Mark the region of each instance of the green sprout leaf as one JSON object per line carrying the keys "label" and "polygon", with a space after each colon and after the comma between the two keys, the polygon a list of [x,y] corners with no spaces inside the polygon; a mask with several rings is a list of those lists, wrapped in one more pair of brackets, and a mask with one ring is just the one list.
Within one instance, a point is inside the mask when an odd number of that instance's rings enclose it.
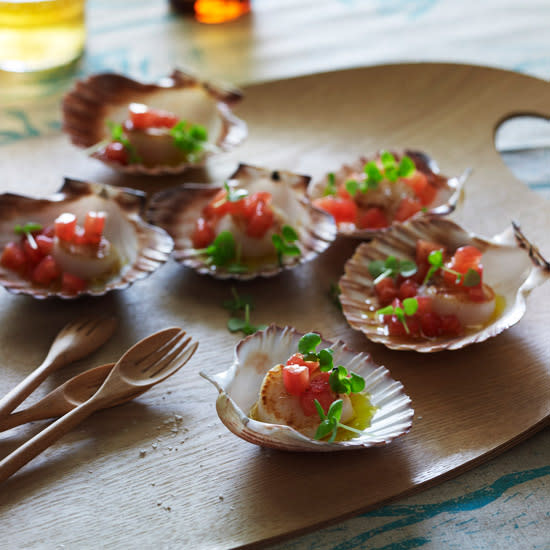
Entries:
{"label": "green sprout leaf", "polygon": [[319,367],[322,372],[327,372],[332,370],[333,366],[333,351],[329,348],[320,350],[318,355]]}
{"label": "green sprout leaf", "polygon": [[449,268],[444,265],[444,260],[442,250],[435,250],[430,253],[428,257],[428,261],[431,265],[424,279],[423,284],[426,284],[438,269],[456,275],[455,283],[459,284],[462,280],[465,287],[473,287],[478,286],[481,282],[481,276],[477,271],[471,268],[464,274]]}
{"label": "green sprout leaf", "polygon": [[376,314],[381,315],[395,315],[396,317],[403,325],[407,334],[411,333],[410,332],[406,320],[406,316],[412,316],[417,312],[418,308],[418,302],[416,298],[407,298],[403,300],[403,307],[389,305],[376,311]]}
{"label": "green sprout leaf", "polygon": [[248,195],[248,191],[244,189],[236,189],[232,187],[226,182],[224,182],[224,188],[226,192],[226,200],[229,202],[236,202],[247,197]]}
{"label": "green sprout leaf", "polygon": [[203,150],[204,146],[208,139],[208,134],[205,127],[197,124],[193,125],[183,119],[171,128],[169,133],[172,136],[174,145],[186,154],[192,160],[196,159],[197,154]]}
{"label": "green sprout leaf", "polygon": [[349,373],[344,366],[341,365],[332,369],[329,379],[329,383],[331,388],[335,393],[340,394],[358,393],[364,389],[365,385],[365,380],[359,375],[355,373]]}
{"label": "green sprout leaf", "polygon": [[301,254],[301,250],[297,245],[293,244],[298,238],[296,230],[289,225],[284,225],[281,229],[281,234],[276,233],[272,235],[272,243],[277,253],[279,265],[283,266],[283,256],[298,256]]}
{"label": "green sprout leaf", "polygon": [[108,120],[106,123],[110,131],[112,141],[119,142],[123,145],[125,149],[128,153],[128,159],[129,163],[141,163],[142,161],[141,157],[138,154],[134,146],[131,144],[126,135],[122,124],[118,124]]}
{"label": "green sprout leaf", "polygon": [[319,334],[315,333],[307,333],[301,338],[298,344],[298,348],[299,352],[303,354],[314,353],[317,347],[321,342],[321,338]]}
{"label": "green sprout leaf", "polygon": [[411,260],[400,260],[393,256],[389,256],[384,260],[375,260],[369,263],[368,268],[369,272],[374,279],[374,284],[378,284],[383,279],[387,277],[392,277],[394,278],[401,274],[404,277],[409,277],[415,274],[417,270],[416,264]]}
{"label": "green sprout leaf", "polygon": [[341,417],[343,406],[343,401],[339,399],[332,403],[326,415],[317,399],[314,402],[321,420],[318,428],[314,436],[316,440],[321,440],[328,436],[330,436],[328,440],[329,444],[335,440],[337,433],[338,427],[361,435],[361,431],[341,423],[339,421]]}
{"label": "green sprout leaf", "polygon": [[398,167],[398,176],[401,178],[406,178],[411,176],[415,172],[416,168],[413,160],[409,156],[405,155],[402,158]]}
{"label": "green sprout leaf", "polygon": [[234,332],[240,331],[247,335],[253,334],[258,331],[265,329],[268,325],[252,325],[250,322],[250,305],[246,303],[245,308],[245,315],[244,319],[233,317],[229,319],[227,323],[227,327],[229,331]]}
{"label": "green sprout leaf", "polygon": [[234,313],[245,310],[246,306],[248,306],[250,310],[254,309],[253,298],[249,295],[244,295],[240,296],[234,286],[233,288],[232,286],[231,291],[233,297],[231,299],[223,301],[223,307]]}
{"label": "green sprout leaf", "polygon": [[14,233],[21,235],[27,235],[36,232],[40,231],[44,228],[41,224],[34,222],[28,222],[24,225],[16,224],[14,227]]}
{"label": "green sprout leaf", "polygon": [[236,246],[234,238],[230,231],[221,231],[216,237],[212,243],[205,249],[203,249],[205,254],[208,255],[212,263],[216,266],[223,266],[227,264],[236,257]]}
{"label": "green sprout leaf", "polygon": [[336,195],[337,191],[337,188],[335,178],[335,174],[330,172],[327,176],[327,184],[323,192],[323,196],[327,196]]}
{"label": "green sprout leaf", "polygon": [[359,183],[355,180],[347,180],[345,184],[345,188],[348,193],[349,193],[353,198],[358,191],[359,191],[360,187]]}

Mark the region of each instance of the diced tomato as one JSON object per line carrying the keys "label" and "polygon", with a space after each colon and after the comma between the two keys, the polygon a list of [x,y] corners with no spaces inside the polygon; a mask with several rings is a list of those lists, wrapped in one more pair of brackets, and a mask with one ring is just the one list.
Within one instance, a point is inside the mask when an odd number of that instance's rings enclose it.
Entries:
{"label": "diced tomato", "polygon": [[405,316],[405,320],[407,325],[408,332],[407,335],[412,337],[416,337],[420,335],[421,329],[421,323],[420,318],[416,315],[411,316]]}
{"label": "diced tomato", "polygon": [[386,277],[375,285],[375,291],[378,297],[380,304],[384,306],[391,304],[394,299],[398,296],[398,289],[396,288],[394,280],[390,277]]}
{"label": "diced tomato", "polygon": [[129,107],[130,120],[134,129],[163,128],[171,128],[176,125],[179,120],[175,114],[167,111],[149,108],[142,104],[132,103]]}
{"label": "diced tomato", "polygon": [[241,201],[242,205],[239,213],[247,220],[254,216],[255,214],[258,203],[261,202],[265,203],[266,205],[270,205],[272,200],[272,195],[268,192],[257,192],[252,195],[245,198]]}
{"label": "diced tomato", "polygon": [[480,303],[484,302],[492,298],[487,296],[484,289],[482,285],[479,286],[467,288],[468,297],[472,301]]}
{"label": "diced tomato", "polygon": [[100,241],[103,233],[106,217],[106,212],[89,211],[86,216],[84,223],[84,238],[87,243],[94,244],[98,244]]}
{"label": "diced tomato", "polygon": [[109,143],[106,147],[104,153],[106,158],[110,161],[119,163],[126,166],[129,162],[129,155],[127,150],[123,144],[117,141]]}
{"label": "diced tomato", "polygon": [[226,199],[227,195],[226,191],[222,189],[217,192],[214,196],[212,200],[204,207],[202,212],[203,216],[207,219],[215,218],[219,218],[227,214],[230,204]]}
{"label": "diced tomato", "polygon": [[406,336],[407,333],[403,324],[394,314],[390,316],[385,316],[385,322],[388,328],[389,335],[394,336]]}
{"label": "diced tomato", "polygon": [[441,316],[441,329],[443,334],[451,336],[456,336],[462,334],[462,327],[459,320],[456,315],[445,315]]}
{"label": "diced tomato", "polygon": [[43,258],[33,270],[30,278],[35,282],[41,285],[46,286],[50,285],[51,283],[61,275],[61,271],[52,256],[48,255]]}
{"label": "diced tomato", "polygon": [[[482,253],[476,248],[472,246],[465,246],[457,249],[450,261],[445,265],[450,269],[465,274],[470,268],[478,272],[480,276],[480,281],[477,287],[481,287],[481,283],[483,271],[481,264]],[[463,286],[463,278],[457,283],[455,274],[447,272],[444,272],[444,278],[447,284],[455,286]]]}
{"label": "diced tomato", "polygon": [[439,315],[434,312],[427,312],[421,315],[420,314],[420,318],[422,333],[427,337],[436,337],[442,335],[442,330],[441,319]]}
{"label": "diced tomato", "polygon": [[318,415],[314,401],[318,400],[325,413],[327,413],[330,406],[337,396],[330,388],[329,380],[330,372],[317,372],[310,380],[310,386],[300,395],[300,403],[303,411],[306,416]]}
{"label": "diced tomato", "polygon": [[303,359],[303,354],[299,353],[296,353],[287,360],[286,365],[296,365],[307,366],[311,374],[319,368],[319,361],[307,361]]}
{"label": "diced tomato", "polygon": [[427,206],[433,202],[437,193],[437,189],[429,183],[428,179],[424,173],[418,170],[417,170],[409,177],[404,180],[413,190],[418,199],[423,206]]}
{"label": "diced tomato", "polygon": [[8,269],[21,272],[25,271],[27,268],[27,259],[20,242],[8,242],[5,246],[0,259],[1,265]]}
{"label": "diced tomato", "polygon": [[359,217],[358,227],[362,229],[378,229],[385,228],[389,226],[389,222],[384,210],[378,207],[372,207],[367,209],[363,215]]}
{"label": "diced tomato", "polygon": [[417,313],[418,315],[422,315],[424,314],[432,311],[431,300],[431,298],[427,296],[416,296],[416,298],[418,305]]}
{"label": "diced tomato", "polygon": [[44,256],[41,252],[33,236],[23,236],[23,249],[28,262],[32,266],[38,264]]}
{"label": "diced tomato", "polygon": [[194,248],[201,249],[206,247],[212,243],[216,236],[215,230],[210,222],[204,218],[202,216],[196,220],[195,227],[192,233],[191,238]]}
{"label": "diced tomato", "polygon": [[86,280],[66,272],[62,273],[62,283],[61,281],[62,290],[69,293],[75,293],[79,292],[83,290],[87,287],[87,282]]}
{"label": "diced tomato", "polygon": [[53,239],[55,235],[55,224],[51,224],[47,226],[46,226],[42,229],[41,234],[43,236],[49,237]]}
{"label": "diced tomato", "polygon": [[404,221],[412,217],[422,209],[422,203],[418,200],[407,197],[404,197],[400,202],[394,215],[394,219],[399,222]]}
{"label": "diced tomato", "polygon": [[77,222],[76,216],[70,213],[62,213],[55,221],[55,234],[59,239],[64,241],[71,242],[75,233],[76,226]]}
{"label": "diced tomato", "polygon": [[345,187],[345,184],[342,184],[338,186],[337,192],[337,196],[344,199],[349,200],[353,200],[352,197]]}
{"label": "diced tomato", "polygon": [[50,254],[53,247],[54,242],[54,238],[42,234],[35,236],[36,243],[43,257],[44,256]]}
{"label": "diced tomato", "polygon": [[316,199],[312,202],[315,206],[327,212],[333,216],[337,224],[344,223],[355,223],[357,217],[358,211],[356,203],[351,199],[347,199],[331,196],[328,196]]}
{"label": "diced tomato", "polygon": [[402,301],[406,298],[411,298],[416,296],[418,289],[419,285],[414,280],[410,279],[406,279],[399,287],[399,297]]}
{"label": "diced tomato", "polygon": [[246,234],[251,237],[256,238],[262,238],[273,224],[274,218],[273,210],[267,203],[262,200],[257,200],[253,215],[248,220],[246,228]]}
{"label": "diced tomato", "polygon": [[308,366],[293,364],[283,367],[283,382],[286,390],[289,393],[296,396],[300,395],[309,387],[310,379],[310,372]]}

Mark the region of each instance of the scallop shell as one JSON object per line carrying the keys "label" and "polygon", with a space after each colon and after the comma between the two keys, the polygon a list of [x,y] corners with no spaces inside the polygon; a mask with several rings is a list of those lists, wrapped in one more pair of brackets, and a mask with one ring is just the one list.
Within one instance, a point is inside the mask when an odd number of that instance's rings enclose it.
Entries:
{"label": "scallop shell", "polygon": [[[433,215],[444,216],[453,212],[462,196],[463,187],[471,171],[470,169],[465,170],[463,174],[457,177],[447,177],[441,174],[437,162],[423,152],[406,150],[401,154],[408,155],[414,162],[416,167],[436,181],[440,187],[435,200],[426,212],[420,212],[414,216],[415,218]],[[359,229],[353,224],[341,224],[338,228],[338,234],[343,236],[369,240],[378,234],[388,231],[391,227],[380,229]],[[364,165],[368,162],[378,157],[380,155],[373,155],[369,157],[363,156],[351,164],[345,164],[335,173],[336,181],[348,180],[353,173],[362,173]],[[308,193],[312,200],[323,196],[323,192],[327,184],[326,177],[311,184]],[[399,222],[393,222],[393,226]]]}
{"label": "scallop shell", "polygon": [[268,278],[279,273],[284,269],[289,269],[312,259],[325,250],[336,237],[336,225],[330,215],[312,206],[305,198],[305,191],[310,178],[287,171],[273,171],[244,164],[241,164],[228,181],[229,185],[248,190],[251,194],[257,191],[268,191],[272,193],[273,203],[288,216],[288,222],[297,232],[299,236],[298,245],[303,253],[299,256],[284,256],[282,267],[275,260],[259,265],[254,269],[245,273],[233,273],[223,268],[206,264],[204,257],[196,254],[191,241],[191,236],[195,223],[203,208],[221,188],[220,186],[188,185],[172,188],[154,195],[150,203],[147,216],[151,222],[163,228],[174,238],[175,244],[174,256],[177,261],[203,274],[208,274],[220,279],[232,279],[247,280],[260,276]]}
{"label": "scallop shell", "polygon": [[57,193],[47,198],[37,198],[8,193],[0,195],[0,251],[10,241],[15,240],[13,229],[16,224],[24,224],[30,221],[39,223],[45,226],[52,224],[56,217],[65,212],[72,212],[82,222],[87,212],[91,210],[107,212],[107,218],[104,231],[105,237],[113,244],[122,262],[122,268],[118,274],[106,280],[104,284],[87,289],[76,294],[35,286],[29,281],[20,277],[18,273],[0,266],[0,283],[9,291],[15,294],[25,294],[41,300],[53,296],[68,299],[83,295],[101,296],[112,290],[126,288],[136,281],[149,275],[166,262],[173,248],[173,241],[166,232],[143,221],[140,214],[145,202],[145,196],[142,192],[70,179],[65,179],[64,183]]}
{"label": "scallop shell", "polygon": [[309,438],[288,426],[261,422],[250,418],[248,413],[258,398],[263,379],[268,370],[277,364],[284,363],[298,348],[298,342],[303,335],[289,326],[282,328],[270,324],[268,328],[245,338],[236,345],[234,362],[228,370],[212,376],[200,372],[202,376],[215,385],[219,392],[216,404],[217,414],[230,431],[249,442],[262,446],[291,451],[325,452],[357,449],[385,445],[409,431],[412,424],[413,411],[410,398],[404,393],[403,385],[391,378],[387,369],[374,363],[369,354],[352,352],[343,342],[332,343],[323,340],[322,347],[332,347],[335,364],[342,365],[364,377],[366,384],[365,391],[369,393],[371,403],[378,408],[369,426],[361,435],[350,440],[330,443]]}
{"label": "scallop shell", "polygon": [[[391,349],[424,352],[459,349],[477,342],[481,342],[499,334],[519,321],[526,310],[526,296],[535,288],[550,278],[550,265],[525,237],[515,222],[511,228],[489,240],[470,233],[455,223],[447,219],[431,216],[426,218],[416,219],[394,227],[391,231],[380,235],[370,242],[361,244],[346,264],[344,276],[340,280],[341,293],[340,298],[344,314],[349,324],[355,329],[362,331],[369,340],[383,344]],[[441,243],[451,251],[461,246],[472,245],[482,251],[483,279],[497,294],[504,298],[504,308],[495,320],[475,331],[467,331],[464,336],[419,340],[387,335],[376,316],[372,315],[380,306],[375,294],[368,266],[371,261],[393,255],[400,259],[415,259],[415,246],[418,239]]]}
{"label": "scallop shell", "polygon": [[202,124],[208,131],[209,143],[213,145],[213,150],[205,152],[198,163],[184,162],[178,164],[150,166],[138,163],[123,165],[119,163],[106,161],[97,149],[90,155],[100,159],[114,169],[129,174],[142,174],[155,175],[180,173],[190,167],[204,164],[204,160],[214,152],[228,150],[240,144],[247,136],[247,124],[232,113],[231,106],[241,100],[242,94],[237,90],[223,89],[210,83],[202,82],[195,77],[176,69],[172,74],[156,83],[145,84],[117,74],[108,73],[96,74],[76,83],[74,87],[63,99],[63,129],[69,136],[73,144],[85,148],[92,148],[111,137],[106,122],[122,123],[127,117],[129,104],[133,102],[145,104],[149,107],[169,111],[194,124]]}

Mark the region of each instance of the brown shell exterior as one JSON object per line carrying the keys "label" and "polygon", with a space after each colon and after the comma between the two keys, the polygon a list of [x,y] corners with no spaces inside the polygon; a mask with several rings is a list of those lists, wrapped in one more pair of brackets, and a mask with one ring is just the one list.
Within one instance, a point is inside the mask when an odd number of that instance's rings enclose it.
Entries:
{"label": "brown shell exterior", "polygon": [[[457,224],[447,219],[435,216],[427,216],[396,225],[389,231],[380,234],[370,242],[361,244],[345,265],[345,274],[340,280],[341,293],[340,298],[344,315],[351,327],[364,333],[369,340],[380,343],[391,349],[424,352],[459,349],[471,344],[483,341],[498,334],[518,322],[524,314],[526,307],[525,299],[531,290],[550,278],[550,265],[541,255],[537,248],[528,241],[517,225],[513,224],[513,232],[506,232],[489,240],[470,233]],[[416,242],[420,239],[443,244],[449,250],[454,250],[460,246],[473,245],[483,253],[482,261],[485,267],[491,266],[490,270],[484,269],[484,279],[505,299],[505,309],[497,318],[486,326],[460,336],[420,340],[404,337],[388,336],[374,312],[381,307],[372,284],[373,278],[368,269],[369,263],[374,260],[384,260],[391,255],[401,259],[415,259]],[[504,280],[504,273],[511,280]],[[521,249],[527,249],[527,254]]]}
{"label": "brown shell exterior", "polygon": [[[398,158],[404,155],[409,156],[414,162],[416,167],[428,176],[440,190],[440,198],[425,212],[419,212],[413,218],[417,219],[426,216],[444,216],[453,212],[463,195],[463,186],[470,172],[469,168],[460,177],[449,177],[442,175],[437,162],[424,152],[409,150],[391,152]],[[364,240],[369,240],[380,234],[388,231],[399,222],[394,221],[390,227],[381,229],[361,229],[344,225],[338,228],[338,234],[343,236],[356,238]],[[346,175],[349,171],[362,172],[363,167],[366,163],[379,157],[380,153],[360,157],[351,164],[343,165],[335,174],[338,180],[338,174]],[[326,183],[324,179],[311,184],[307,194],[313,199],[321,197]]]}
{"label": "brown shell exterior", "polygon": [[[119,274],[107,280],[104,286],[87,289],[75,294],[36,286],[13,271],[0,266],[0,284],[12,293],[28,295],[38,299],[53,297],[71,299],[84,295],[101,296],[112,290],[126,288],[136,281],[149,275],[168,260],[173,247],[173,241],[165,231],[144,222],[140,215],[145,203],[145,194],[138,191],[66,178],[58,192],[48,198],[37,198],[8,193],[0,195],[0,251],[10,241],[14,240],[13,228],[15,224],[36,221],[45,225],[53,222],[56,216],[64,212],[77,210],[84,201],[94,200],[114,213],[130,227],[136,241],[130,245],[135,248],[135,258],[131,265],[123,265]],[[108,235],[109,240],[116,242],[116,235],[113,239]]]}
{"label": "brown shell exterior", "polygon": [[232,273],[222,268],[208,265],[201,256],[195,255],[191,240],[191,235],[195,223],[203,208],[222,187],[187,184],[160,192],[152,197],[147,213],[147,219],[152,223],[165,229],[175,241],[174,258],[185,266],[190,267],[202,274],[208,274],[221,279],[230,279],[248,280],[258,276],[269,277],[276,275],[284,269],[289,269],[311,260],[326,249],[336,237],[336,227],[331,216],[311,205],[304,197],[310,177],[285,171],[273,171],[244,164],[241,164],[230,178],[230,182],[236,182],[240,188],[247,189],[247,182],[257,177],[269,177],[274,185],[286,186],[293,200],[298,203],[303,212],[299,243],[302,254],[296,257],[285,257],[282,267],[276,263],[259,266],[257,270],[244,273]]}
{"label": "brown shell exterior", "polygon": [[[221,131],[215,144],[222,150],[228,150],[240,144],[247,137],[247,124],[232,113],[231,107],[242,99],[242,93],[238,90],[199,80],[197,77],[179,70],[174,70],[172,74],[155,83],[143,83],[119,74],[109,73],[100,73],[76,82],[73,88],[64,97],[62,103],[63,128],[74,145],[84,148],[92,147],[106,138],[106,117],[110,106],[122,106],[159,91],[172,90],[176,93],[180,90],[193,88],[201,90],[217,104],[217,109],[222,125]],[[105,161],[99,154],[95,153],[91,155],[117,170],[126,173],[155,175],[180,173],[191,166],[199,166],[210,153],[206,153],[201,161],[196,163],[183,163],[178,165],[149,167],[142,164],[130,164],[125,166],[118,163]]]}

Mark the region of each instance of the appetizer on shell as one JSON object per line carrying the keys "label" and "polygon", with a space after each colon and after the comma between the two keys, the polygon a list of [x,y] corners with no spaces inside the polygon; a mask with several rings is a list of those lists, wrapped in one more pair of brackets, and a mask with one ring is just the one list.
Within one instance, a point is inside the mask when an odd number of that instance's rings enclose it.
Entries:
{"label": "appetizer on shell", "polygon": [[202,165],[208,156],[238,146],[247,136],[247,124],[232,113],[231,107],[243,97],[238,90],[225,89],[200,80],[179,70],[175,70],[172,74],[156,83],[145,84],[121,75],[108,73],[97,74],[77,82],[73,89],[63,98],[63,130],[68,134],[73,144],[86,149],[90,155],[104,162],[114,169],[125,173],[155,175],[180,173],[189,167]]}
{"label": "appetizer on shell", "polygon": [[331,213],[335,217],[339,234],[362,239],[370,239],[378,233],[389,229],[393,224],[424,215],[447,215],[454,210],[461,196],[463,186],[469,174],[469,169],[459,177],[447,177],[441,174],[437,163],[423,152],[406,150],[397,154],[384,151],[368,157],[362,156],[353,163],[344,165],[336,172],[327,174],[323,179],[310,185],[308,194],[316,206]]}
{"label": "appetizer on shell", "polygon": [[[519,321],[526,311],[526,298],[531,291],[550,277],[550,265],[523,234],[517,224],[491,239],[485,239],[467,231],[452,221],[434,215],[397,225],[390,232],[382,233],[370,242],[361,244],[346,264],[345,273],[340,281],[342,310],[350,326],[364,333],[369,340],[383,344],[391,349],[424,352],[459,349],[495,336]],[[433,249],[412,293],[398,285],[406,284],[408,273],[399,273],[402,265],[405,269],[418,258],[418,251],[427,247]],[[397,283],[398,301],[388,307],[394,311],[389,313],[384,306],[388,303],[380,292],[379,266],[386,265]],[[437,308],[433,313],[428,307],[431,317],[450,319],[451,330],[430,327],[425,330],[417,315],[426,311],[419,302],[432,297]],[[410,318],[418,331],[391,331],[391,325],[398,317],[405,326]],[[477,257],[467,269],[454,269],[457,258],[472,253]],[[422,298],[412,298],[413,306],[409,312],[405,311],[405,298],[416,294]],[[463,327],[456,330],[452,317],[463,319]],[[441,288],[429,280],[433,276],[445,284]],[[446,253],[453,258],[445,264],[444,259]]]}
{"label": "appetizer on shell", "polygon": [[258,276],[269,277],[310,260],[325,250],[336,237],[336,227],[330,215],[313,207],[304,197],[309,177],[286,171],[272,171],[242,163],[224,186],[184,185],[155,194],[150,203],[147,216],[151,222],[165,229],[175,240],[174,258],[179,262],[198,271],[222,279],[232,278],[246,281]]}
{"label": "appetizer on shell", "polygon": [[37,198],[8,193],[0,196],[0,283],[9,291],[16,294],[25,294],[40,299],[54,296],[67,299],[83,295],[101,296],[113,289],[122,289],[149,275],[168,260],[174,242],[164,230],[145,223],[140,216],[146,197],[141,192],[70,179],[66,179],[58,193],[46,198]]}
{"label": "appetizer on shell", "polygon": [[202,376],[215,385],[219,392],[216,404],[217,413],[228,429],[245,440],[258,445],[289,451],[325,452],[357,449],[387,444],[410,429],[414,412],[409,398],[404,392],[402,384],[392,379],[386,368],[376,365],[368,354],[353,352],[341,342],[332,343],[322,340],[321,345],[331,349],[334,365],[340,365],[361,376],[365,382],[364,391],[375,411],[370,421],[370,425],[350,439],[330,442],[309,437],[288,425],[265,422],[251,418],[251,411],[255,410],[266,375],[274,366],[285,363],[297,350],[300,341],[305,335],[290,327],[282,328],[272,325],[265,329],[243,339],[236,345],[234,362],[228,370],[211,376],[201,372]]}

